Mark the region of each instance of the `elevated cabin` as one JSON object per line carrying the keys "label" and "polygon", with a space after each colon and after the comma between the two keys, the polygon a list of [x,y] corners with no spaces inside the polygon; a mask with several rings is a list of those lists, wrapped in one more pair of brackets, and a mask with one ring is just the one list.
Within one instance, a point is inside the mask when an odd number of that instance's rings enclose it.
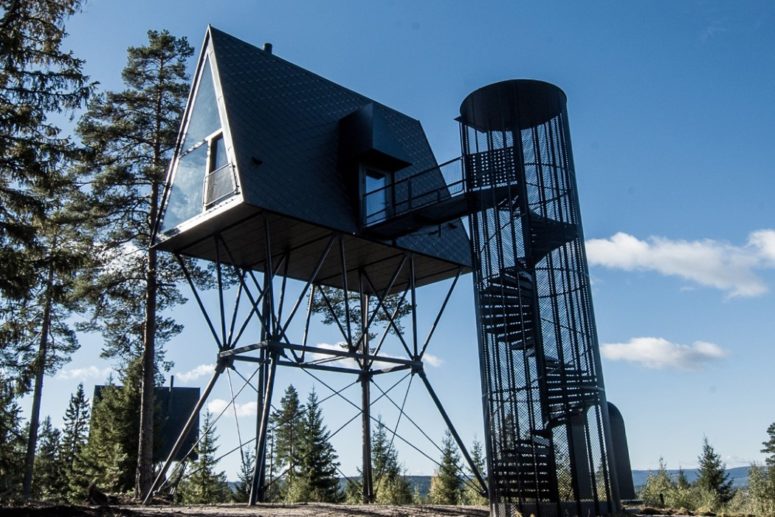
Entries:
{"label": "elevated cabin", "polygon": [[[460,220],[448,217],[402,221],[395,217],[414,199],[425,195],[439,201],[451,197],[419,121],[275,56],[270,46],[260,49],[209,26],[200,56],[174,157],[169,169],[162,210],[157,224],[156,245],[158,249],[261,271],[289,253],[282,275],[301,280],[310,279],[332,233],[344,235],[348,286],[358,286],[358,270],[366,270],[372,283],[365,290],[385,290],[403,256],[413,254],[416,285],[428,284],[471,269],[470,243]],[[342,264],[339,259],[326,261],[315,279],[320,284],[343,288]],[[411,272],[405,267],[394,285],[394,291],[406,287]],[[399,220],[399,225],[385,225],[392,220]]]}

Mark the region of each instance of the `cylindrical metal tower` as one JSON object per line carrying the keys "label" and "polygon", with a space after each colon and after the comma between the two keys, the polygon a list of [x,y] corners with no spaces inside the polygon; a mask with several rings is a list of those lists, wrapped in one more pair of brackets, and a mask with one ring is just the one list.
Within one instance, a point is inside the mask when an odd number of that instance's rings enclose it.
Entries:
{"label": "cylindrical metal tower", "polygon": [[608,418],[572,157],[564,92],[551,84],[530,80],[512,80],[486,86],[470,94],[461,105],[461,135],[468,192],[479,191],[480,205],[469,216],[475,271],[475,283],[490,496],[494,514],[593,515],[611,514],[620,507],[613,463]]}

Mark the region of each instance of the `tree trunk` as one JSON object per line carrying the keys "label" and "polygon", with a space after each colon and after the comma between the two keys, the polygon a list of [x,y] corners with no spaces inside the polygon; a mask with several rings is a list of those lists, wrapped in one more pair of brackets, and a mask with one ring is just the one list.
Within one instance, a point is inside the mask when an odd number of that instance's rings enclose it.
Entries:
{"label": "tree trunk", "polygon": [[48,344],[52,306],[52,288],[54,277],[54,270],[53,265],[49,265],[48,276],[45,291],[44,311],[38,352],[34,368],[35,374],[32,409],[30,418],[27,450],[25,460],[23,488],[23,497],[28,500],[32,494],[33,475],[40,417],[40,410]]}
{"label": "tree trunk", "polygon": [[[159,178],[158,171],[162,162],[161,139],[162,113],[162,90],[160,87],[156,99],[152,175],[148,224],[149,236],[146,281],[146,305],[143,344],[143,364],[139,438],[135,490],[137,499],[143,500],[152,487],[154,479],[153,470],[153,458],[155,363],[155,346],[157,295],[157,253],[153,245],[153,238],[159,212],[160,190],[164,181],[163,177]],[[159,63],[157,81],[160,85],[163,81],[162,77],[166,62],[162,57]]]}
{"label": "tree trunk", "polygon": [[[155,366],[156,297],[157,285],[157,253],[150,242],[148,251],[146,281],[146,304],[143,343],[142,370],[142,383],[138,453],[138,459],[135,490],[138,498],[142,499],[151,487],[153,480],[153,454]],[[156,220],[159,191],[158,183],[152,185],[150,220],[152,225]]]}

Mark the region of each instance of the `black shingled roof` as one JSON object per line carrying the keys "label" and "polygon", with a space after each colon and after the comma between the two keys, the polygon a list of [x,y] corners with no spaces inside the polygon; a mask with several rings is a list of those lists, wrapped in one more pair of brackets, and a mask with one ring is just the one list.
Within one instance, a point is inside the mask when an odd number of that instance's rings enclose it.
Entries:
{"label": "black shingled roof", "polygon": [[[358,232],[356,201],[349,190],[349,179],[339,167],[336,151],[339,147],[339,120],[371,102],[379,110],[413,165],[397,172],[397,181],[437,165],[420,122],[212,27],[210,31],[245,202],[255,206],[348,233]],[[398,246],[430,255],[447,258],[459,264],[470,265],[469,240],[460,224],[456,228],[442,227],[441,235],[433,237],[425,231],[399,239]],[[440,173],[436,179],[441,187],[443,180]]]}

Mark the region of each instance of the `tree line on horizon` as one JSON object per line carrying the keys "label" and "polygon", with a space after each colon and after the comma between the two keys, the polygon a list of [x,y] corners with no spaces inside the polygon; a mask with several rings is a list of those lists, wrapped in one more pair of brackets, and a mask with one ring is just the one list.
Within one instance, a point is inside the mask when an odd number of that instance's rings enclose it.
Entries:
{"label": "tree line on horizon", "polygon": [[[42,420],[32,496],[35,500],[77,503],[92,500],[94,487],[105,501],[125,501],[123,494],[131,493],[135,462],[124,452],[136,441],[129,430],[131,426],[123,425],[125,396],[130,392],[109,382],[92,408],[81,383],[70,399],[61,430],[56,428],[48,417]],[[318,397],[313,388],[303,404],[294,386],[290,385],[285,391],[277,409],[270,413],[269,448],[266,463],[266,500],[270,502],[322,502],[356,504],[362,503],[360,477],[345,477],[339,468],[338,456],[331,443]],[[387,427],[378,419],[373,432],[372,462],[375,475],[375,504],[448,504],[487,505],[472,481],[473,473],[463,469],[455,443],[447,432],[440,447],[441,456],[428,494],[422,494],[410,485]],[[240,451],[241,463],[236,482],[228,483],[226,473],[218,468],[218,439],[214,416],[206,411],[201,425],[200,434],[189,458],[177,464],[159,496],[172,503],[187,504],[209,504],[231,502],[247,502],[250,494],[255,457],[252,443]],[[18,494],[21,482],[19,470],[12,476],[12,454],[3,456],[0,468],[1,501]],[[484,472],[485,462],[481,444],[474,442],[472,453],[475,464]],[[18,460],[23,454],[23,439],[14,443]]]}
{"label": "tree line on horizon", "polygon": [[764,465],[753,464],[749,467],[747,487],[735,489],[720,455],[714,449],[707,438],[703,439],[702,451],[698,458],[697,480],[690,482],[681,467],[674,477],[667,470],[666,462],[660,457],[658,469],[650,474],[638,495],[646,506],[665,509],[671,509],[678,513],[697,512],[701,514],[716,513],[720,512],[733,515],[775,515],[775,422],[767,428],[767,441],[763,442],[764,448],[760,451],[767,454]]}

